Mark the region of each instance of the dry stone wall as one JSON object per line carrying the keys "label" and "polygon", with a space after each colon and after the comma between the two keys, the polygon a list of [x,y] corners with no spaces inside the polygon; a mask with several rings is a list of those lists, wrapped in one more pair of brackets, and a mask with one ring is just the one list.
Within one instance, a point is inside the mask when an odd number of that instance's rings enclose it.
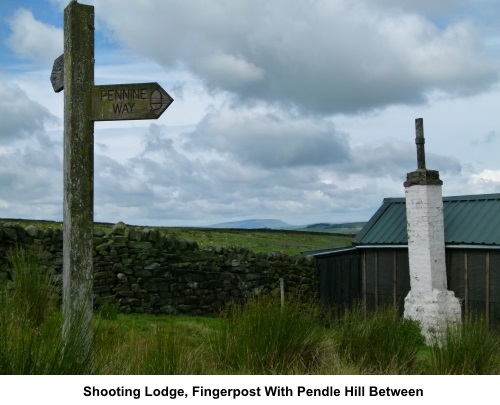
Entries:
{"label": "dry stone wall", "polygon": [[[97,307],[107,301],[116,304],[122,313],[142,313],[202,315],[215,314],[224,309],[229,303],[238,302],[279,289],[279,279],[284,278],[285,293],[296,293],[312,299],[319,299],[319,271],[313,258],[289,256],[279,252],[269,253],[256,253],[243,247],[225,247],[219,246],[209,249],[200,249],[195,242],[180,239],[153,228],[142,228],[127,226],[120,221],[107,233],[100,229],[94,229],[94,302]],[[0,225],[0,279],[8,282],[11,278],[7,256],[9,250],[20,248],[34,250],[41,264],[54,270],[54,282],[60,282],[62,270],[62,229],[41,229],[31,225],[24,227],[11,223]]]}

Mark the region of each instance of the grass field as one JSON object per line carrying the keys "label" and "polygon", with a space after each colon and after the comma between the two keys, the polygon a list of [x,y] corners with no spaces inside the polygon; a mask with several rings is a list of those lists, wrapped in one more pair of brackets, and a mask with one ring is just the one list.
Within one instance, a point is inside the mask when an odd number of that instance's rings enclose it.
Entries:
{"label": "grass field", "polygon": [[[297,255],[304,251],[350,246],[353,236],[339,234],[315,232],[276,230],[260,230],[201,228],[175,227],[157,227],[164,232],[180,238],[195,241],[201,249],[219,246],[238,246],[247,248],[256,252],[282,251],[290,255]],[[61,222],[25,220],[21,219],[0,219],[1,224],[9,222],[18,224],[25,227],[31,224],[43,229],[50,227],[55,228],[62,228]],[[109,231],[114,224],[96,223],[96,227]]]}
{"label": "grass field", "polygon": [[210,248],[218,245],[225,246],[241,246],[257,252],[261,252],[282,251],[290,255],[297,255],[304,251],[315,250],[347,246],[351,245],[352,236],[327,233],[277,230],[243,230],[221,229],[191,228],[163,228],[167,233],[171,233],[178,237],[196,241],[200,248]]}
{"label": "grass field", "polygon": [[500,338],[483,327],[482,321],[474,320],[449,334],[444,347],[439,345],[425,346],[417,324],[398,317],[390,307],[368,316],[356,309],[341,319],[326,320],[317,306],[290,300],[285,303],[284,309],[280,308],[279,301],[268,297],[237,308],[222,317],[205,317],[130,315],[119,314],[109,319],[98,314],[94,317],[93,364],[92,370],[82,370],[72,356],[78,357],[77,351],[70,350],[65,355],[61,335],[62,318],[58,311],[48,314],[46,320],[36,328],[22,317],[9,315],[5,309],[0,312],[0,333],[2,340],[0,351],[0,374],[75,374],[124,375],[260,375],[306,374],[311,375],[351,375],[374,374],[380,375],[465,374],[500,374]]}

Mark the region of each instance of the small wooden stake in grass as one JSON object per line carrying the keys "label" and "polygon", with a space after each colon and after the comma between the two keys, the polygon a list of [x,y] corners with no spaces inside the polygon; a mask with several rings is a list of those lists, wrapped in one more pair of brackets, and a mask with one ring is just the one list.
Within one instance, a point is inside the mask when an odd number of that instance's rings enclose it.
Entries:
{"label": "small wooden stake in grass", "polygon": [[91,118],[92,110],[92,90],[94,83],[94,7],[72,1],[64,10],[64,208],[63,239],[63,308],[64,320],[63,335],[66,340],[70,336],[78,336],[82,339],[80,343],[82,352],[80,357],[84,362],[91,358],[93,295],[93,136],[94,123]]}
{"label": "small wooden stake in grass", "polygon": [[280,283],[280,292],[281,304],[281,308],[284,308],[284,279],[282,278],[279,279]]}

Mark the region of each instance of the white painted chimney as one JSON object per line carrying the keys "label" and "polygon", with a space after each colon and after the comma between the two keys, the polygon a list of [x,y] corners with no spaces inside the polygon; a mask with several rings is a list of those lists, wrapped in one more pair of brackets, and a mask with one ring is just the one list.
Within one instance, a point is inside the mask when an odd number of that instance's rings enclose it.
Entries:
{"label": "white painted chimney", "polygon": [[425,157],[423,127],[423,120],[419,117],[416,121],[416,137],[418,170],[407,174],[407,180],[404,184],[405,188],[406,200],[408,247],[411,290],[405,300],[405,306],[404,317],[418,321],[421,325],[423,334],[426,339],[427,343],[431,343],[434,337],[439,339],[449,323],[461,322],[461,310],[459,302],[452,291],[447,291],[444,227],[442,192],[442,182],[439,177],[439,172],[434,170],[427,170],[425,166]]}

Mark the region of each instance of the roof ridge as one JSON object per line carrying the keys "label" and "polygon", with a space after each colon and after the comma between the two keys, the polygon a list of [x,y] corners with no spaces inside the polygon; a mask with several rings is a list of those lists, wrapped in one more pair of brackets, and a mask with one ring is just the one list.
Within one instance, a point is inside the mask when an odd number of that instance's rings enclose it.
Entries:
{"label": "roof ridge", "polygon": [[[443,197],[443,204],[445,228],[445,240],[446,244],[455,243],[500,245],[500,193],[485,194],[454,196]],[[376,245],[407,244],[407,239],[405,198],[385,198],[379,208],[353,240],[353,245],[367,244]]]}
{"label": "roof ridge", "polygon": [[[459,195],[443,196],[443,201],[452,200],[462,201],[471,200],[493,200],[500,199],[500,193],[485,193],[483,194],[479,194]],[[405,197],[387,197],[383,199],[383,203],[391,203],[395,202],[396,203],[405,202]]]}

